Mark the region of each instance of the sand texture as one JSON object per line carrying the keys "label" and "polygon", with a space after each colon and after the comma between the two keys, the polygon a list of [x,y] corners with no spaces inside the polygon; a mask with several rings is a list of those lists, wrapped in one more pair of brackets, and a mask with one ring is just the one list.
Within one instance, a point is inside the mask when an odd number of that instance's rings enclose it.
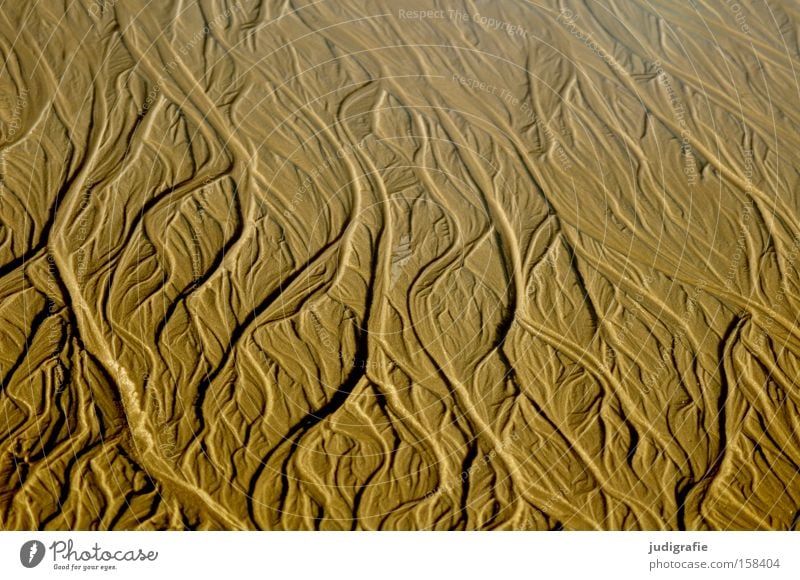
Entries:
{"label": "sand texture", "polygon": [[795,1],[524,1],[5,0],[0,12],[0,324],[0,529],[524,530],[800,529],[800,82],[800,5]]}

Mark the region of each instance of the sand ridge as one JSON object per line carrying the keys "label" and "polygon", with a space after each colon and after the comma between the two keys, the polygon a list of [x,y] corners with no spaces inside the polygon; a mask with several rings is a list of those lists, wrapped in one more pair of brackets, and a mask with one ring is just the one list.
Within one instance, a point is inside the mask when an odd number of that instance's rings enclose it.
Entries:
{"label": "sand ridge", "polygon": [[799,261],[797,10],[793,3],[673,2],[333,2],[84,0],[65,4],[12,1],[0,13],[0,188],[0,529],[547,530],[796,529],[800,518]]}

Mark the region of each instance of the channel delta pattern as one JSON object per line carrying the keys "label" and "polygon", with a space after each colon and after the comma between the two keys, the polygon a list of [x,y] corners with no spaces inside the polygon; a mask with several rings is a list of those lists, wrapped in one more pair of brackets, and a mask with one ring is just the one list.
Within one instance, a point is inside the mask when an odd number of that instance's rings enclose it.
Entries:
{"label": "channel delta pattern", "polygon": [[800,139],[797,2],[524,0],[441,2],[362,0],[6,1],[0,13],[0,529],[13,530],[787,530],[800,528],[800,327]]}

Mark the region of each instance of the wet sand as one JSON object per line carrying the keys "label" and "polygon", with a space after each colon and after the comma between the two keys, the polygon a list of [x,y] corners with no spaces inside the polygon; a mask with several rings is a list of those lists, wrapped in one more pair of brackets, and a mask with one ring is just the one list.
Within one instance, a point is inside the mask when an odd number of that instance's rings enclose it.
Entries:
{"label": "wet sand", "polygon": [[0,529],[532,530],[796,530],[800,516],[800,329],[798,7],[793,2],[448,2],[153,2],[118,0],[64,3],[11,1],[0,12],[0,179]]}

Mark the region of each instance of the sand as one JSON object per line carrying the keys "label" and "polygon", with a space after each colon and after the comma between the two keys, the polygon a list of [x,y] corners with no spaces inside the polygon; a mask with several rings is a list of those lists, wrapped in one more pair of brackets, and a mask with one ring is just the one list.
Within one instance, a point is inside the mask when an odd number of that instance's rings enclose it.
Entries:
{"label": "sand", "polygon": [[0,529],[523,530],[796,530],[800,516],[800,328],[798,9],[796,2],[525,2],[253,1],[152,2],[124,0],[57,2],[10,0],[0,14],[0,302]]}

